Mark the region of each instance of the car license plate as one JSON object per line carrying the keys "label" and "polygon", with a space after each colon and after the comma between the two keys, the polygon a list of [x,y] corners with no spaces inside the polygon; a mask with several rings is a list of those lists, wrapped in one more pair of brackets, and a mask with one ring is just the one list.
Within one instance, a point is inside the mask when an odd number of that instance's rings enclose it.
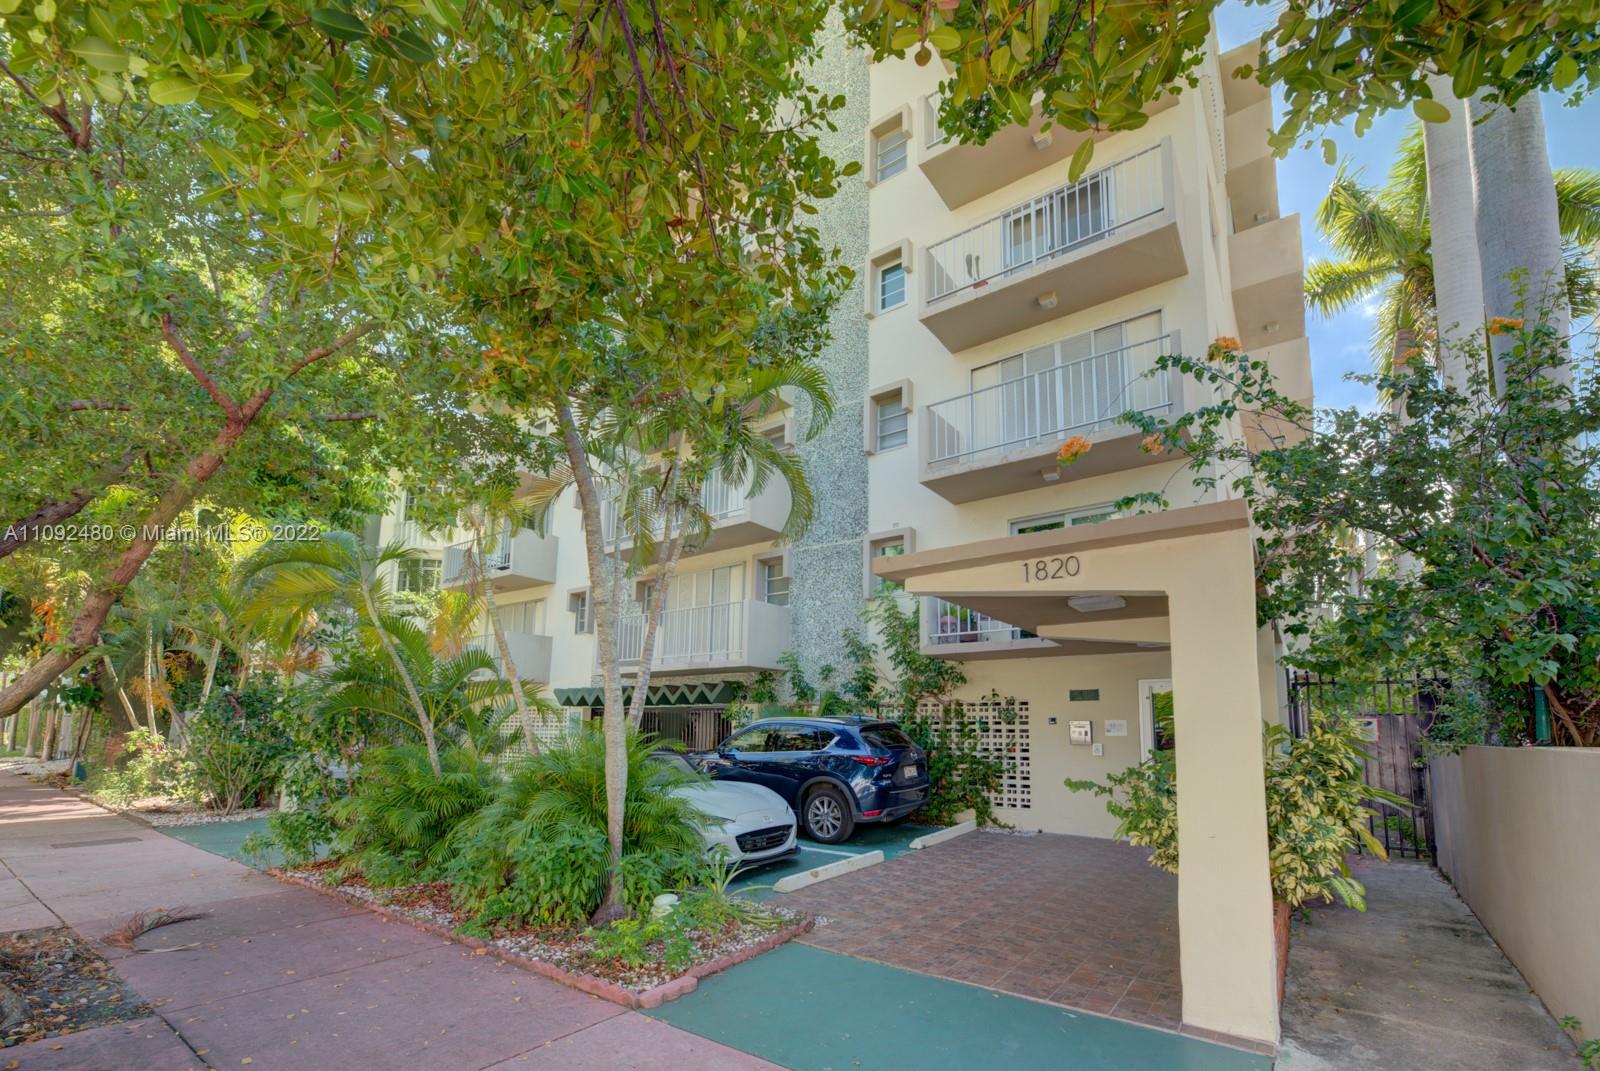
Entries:
{"label": "car license plate", "polygon": [[917,776],[920,768],[914,764],[903,767],[903,775],[908,778]]}

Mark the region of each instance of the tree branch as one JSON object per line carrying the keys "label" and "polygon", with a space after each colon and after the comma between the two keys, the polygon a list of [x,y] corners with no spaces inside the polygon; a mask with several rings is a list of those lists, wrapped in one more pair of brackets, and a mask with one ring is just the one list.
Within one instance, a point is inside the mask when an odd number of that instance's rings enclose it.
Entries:
{"label": "tree branch", "polygon": [[95,411],[132,411],[133,407],[129,404],[98,400],[80,400],[71,400],[61,403],[61,409],[70,412]]}
{"label": "tree branch", "polygon": [[163,336],[190,373],[209,395],[224,411],[230,421],[241,425],[248,422],[238,404],[229,397],[203,368],[180,336],[170,313],[163,313],[161,320]]}

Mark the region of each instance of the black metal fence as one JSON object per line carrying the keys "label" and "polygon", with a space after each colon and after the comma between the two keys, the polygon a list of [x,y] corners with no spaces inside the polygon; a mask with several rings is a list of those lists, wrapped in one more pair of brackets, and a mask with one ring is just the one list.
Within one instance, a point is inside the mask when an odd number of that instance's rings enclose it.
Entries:
{"label": "black metal fence", "polygon": [[714,748],[733,733],[733,722],[728,718],[724,706],[706,707],[647,707],[642,713],[641,730],[667,740],[682,742],[689,750],[702,751]]}
{"label": "black metal fence", "polygon": [[1305,735],[1312,709],[1342,709],[1363,721],[1367,730],[1369,758],[1365,765],[1364,783],[1387,790],[1413,802],[1408,810],[1374,801],[1370,805],[1377,815],[1368,822],[1370,830],[1391,857],[1431,859],[1435,851],[1433,820],[1421,745],[1449,685],[1445,678],[1427,675],[1382,679],[1355,685],[1303,671],[1287,670],[1286,675],[1289,704],[1289,727],[1296,737]]}

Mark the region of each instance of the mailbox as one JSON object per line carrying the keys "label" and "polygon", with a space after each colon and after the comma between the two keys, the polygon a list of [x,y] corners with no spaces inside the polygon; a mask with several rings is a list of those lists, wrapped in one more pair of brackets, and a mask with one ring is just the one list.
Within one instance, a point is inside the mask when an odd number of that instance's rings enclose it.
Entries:
{"label": "mailbox", "polygon": [[1089,746],[1092,742],[1092,722],[1086,720],[1069,722],[1069,743],[1074,746]]}

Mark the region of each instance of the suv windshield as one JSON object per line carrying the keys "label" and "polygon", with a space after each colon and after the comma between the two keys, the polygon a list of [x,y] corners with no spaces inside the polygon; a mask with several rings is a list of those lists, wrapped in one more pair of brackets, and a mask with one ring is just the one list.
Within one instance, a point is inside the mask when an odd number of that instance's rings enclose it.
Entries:
{"label": "suv windshield", "polygon": [[892,724],[883,723],[869,726],[861,730],[862,737],[871,745],[886,748],[912,747],[915,743],[904,731]]}

